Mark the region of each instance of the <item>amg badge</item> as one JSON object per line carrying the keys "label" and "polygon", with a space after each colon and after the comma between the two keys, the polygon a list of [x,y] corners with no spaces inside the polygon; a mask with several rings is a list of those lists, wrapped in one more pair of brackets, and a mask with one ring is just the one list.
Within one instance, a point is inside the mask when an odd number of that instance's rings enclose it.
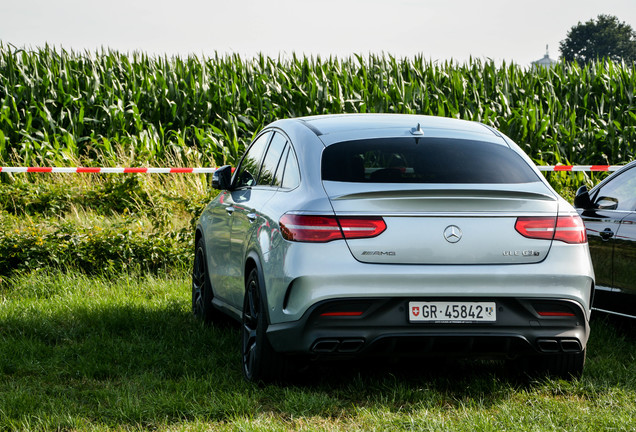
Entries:
{"label": "amg badge", "polygon": [[397,252],[393,251],[364,251],[363,250],[362,255],[367,255],[386,256],[395,256]]}

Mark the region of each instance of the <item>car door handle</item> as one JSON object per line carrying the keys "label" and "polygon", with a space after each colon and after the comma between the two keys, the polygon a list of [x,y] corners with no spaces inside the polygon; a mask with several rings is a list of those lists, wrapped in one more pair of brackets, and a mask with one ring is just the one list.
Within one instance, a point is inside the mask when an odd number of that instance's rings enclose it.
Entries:
{"label": "car door handle", "polygon": [[225,208],[226,212],[231,216],[234,213],[235,209],[234,207],[230,206],[226,207]]}
{"label": "car door handle", "polygon": [[253,222],[256,220],[257,216],[255,213],[248,213],[246,216],[251,224]]}
{"label": "car door handle", "polygon": [[602,240],[606,241],[613,237],[614,235],[613,231],[609,228],[607,228],[603,231],[599,232],[599,234],[602,239]]}

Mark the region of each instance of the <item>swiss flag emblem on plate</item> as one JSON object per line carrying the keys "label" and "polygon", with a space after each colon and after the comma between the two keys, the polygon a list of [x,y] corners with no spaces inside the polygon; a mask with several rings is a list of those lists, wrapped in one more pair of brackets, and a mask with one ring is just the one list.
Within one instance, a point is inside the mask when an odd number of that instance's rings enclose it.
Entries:
{"label": "swiss flag emblem on plate", "polygon": [[413,306],[412,308],[412,312],[413,316],[418,316],[420,312],[420,307],[418,306]]}

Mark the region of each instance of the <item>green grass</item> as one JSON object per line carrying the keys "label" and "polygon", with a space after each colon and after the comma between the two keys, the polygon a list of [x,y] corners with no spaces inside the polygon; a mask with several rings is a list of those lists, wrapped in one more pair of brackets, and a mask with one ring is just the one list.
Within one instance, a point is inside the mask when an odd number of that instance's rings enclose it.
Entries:
{"label": "green grass", "polygon": [[582,379],[571,382],[547,380],[528,383],[515,379],[503,363],[475,362],[424,362],[417,364],[340,363],[314,366],[303,380],[289,385],[260,387],[246,382],[241,378],[237,327],[206,328],[190,314],[190,289],[187,275],[174,277],[122,275],[113,278],[88,276],[79,273],[38,271],[28,275],[7,278],[0,282],[0,430],[468,430],[566,430],[570,431],[629,430],[636,429],[636,332],[628,327],[621,328],[605,319],[593,319],[587,367]]}

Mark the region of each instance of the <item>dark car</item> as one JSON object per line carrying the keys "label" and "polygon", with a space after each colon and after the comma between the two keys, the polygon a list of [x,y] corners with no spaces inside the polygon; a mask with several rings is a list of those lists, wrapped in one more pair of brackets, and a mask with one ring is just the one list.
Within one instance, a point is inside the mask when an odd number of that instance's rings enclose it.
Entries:
{"label": "dark car", "polygon": [[596,278],[596,288],[593,303],[593,309],[609,313],[636,318],[636,160],[617,171],[589,191],[583,185],[577,192],[574,203],[585,224]]}

